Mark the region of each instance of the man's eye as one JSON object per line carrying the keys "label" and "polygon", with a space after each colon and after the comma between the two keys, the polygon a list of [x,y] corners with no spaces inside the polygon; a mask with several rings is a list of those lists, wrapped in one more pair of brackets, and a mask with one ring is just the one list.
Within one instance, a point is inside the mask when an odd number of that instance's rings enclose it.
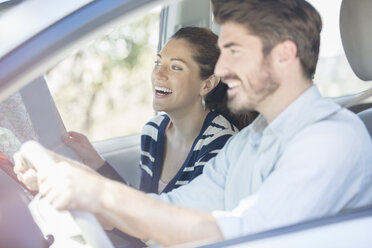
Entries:
{"label": "man's eye", "polygon": [[230,49],[231,54],[237,54],[240,52],[238,50],[234,49]]}
{"label": "man's eye", "polygon": [[178,66],[173,65],[172,68],[174,70],[182,70],[182,68]]}

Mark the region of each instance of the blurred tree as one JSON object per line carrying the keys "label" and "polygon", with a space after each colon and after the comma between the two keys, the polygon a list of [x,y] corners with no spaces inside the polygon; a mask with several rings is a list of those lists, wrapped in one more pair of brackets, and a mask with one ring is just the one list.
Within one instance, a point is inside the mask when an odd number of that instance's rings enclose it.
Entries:
{"label": "blurred tree", "polygon": [[47,73],[47,81],[67,129],[80,131],[88,135],[91,139],[96,140],[139,132],[144,124],[153,114],[151,106],[151,97],[150,77],[154,59],[157,51],[159,20],[159,11],[153,12],[134,22],[114,29],[107,34],[81,49],[60,63]]}

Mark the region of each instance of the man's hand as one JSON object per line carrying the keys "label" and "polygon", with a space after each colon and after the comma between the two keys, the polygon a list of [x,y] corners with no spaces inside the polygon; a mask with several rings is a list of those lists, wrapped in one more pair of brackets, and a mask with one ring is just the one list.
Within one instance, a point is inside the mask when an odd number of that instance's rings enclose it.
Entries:
{"label": "man's hand", "polygon": [[47,173],[39,173],[38,176],[39,192],[49,203],[59,210],[64,210],[73,209],[97,213],[99,209],[100,196],[105,184],[106,179],[89,168],[70,163],[66,161],[55,163],[55,167]]}
{"label": "man's hand", "polygon": [[[33,166],[27,163],[23,158],[20,152],[14,153],[14,163],[15,161],[14,172],[16,173],[18,180],[27,186],[30,190],[35,191],[39,190],[40,176],[37,171],[33,167]],[[69,164],[71,166],[77,167],[88,172],[92,173],[97,174],[96,172],[87,166],[76,161],[64,157],[46,149],[49,154],[56,163],[64,162]]]}
{"label": "man's hand", "polygon": [[14,171],[16,174],[19,181],[26,185],[27,188],[33,191],[38,191],[39,187],[38,186],[37,172],[24,161],[20,153],[21,152],[16,152],[13,157],[15,162]]}

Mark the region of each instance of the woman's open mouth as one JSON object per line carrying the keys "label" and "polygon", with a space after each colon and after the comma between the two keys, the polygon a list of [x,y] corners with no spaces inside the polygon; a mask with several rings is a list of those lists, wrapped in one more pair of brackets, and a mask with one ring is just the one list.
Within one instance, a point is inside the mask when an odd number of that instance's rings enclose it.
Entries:
{"label": "woman's open mouth", "polygon": [[160,96],[166,96],[172,94],[172,90],[169,89],[164,87],[156,86],[155,87],[155,95]]}

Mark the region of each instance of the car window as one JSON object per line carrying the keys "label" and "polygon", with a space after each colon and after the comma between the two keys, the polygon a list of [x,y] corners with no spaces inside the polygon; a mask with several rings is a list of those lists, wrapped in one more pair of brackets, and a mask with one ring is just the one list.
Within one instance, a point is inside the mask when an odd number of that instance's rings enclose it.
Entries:
{"label": "car window", "polygon": [[323,29],[321,33],[321,40],[320,55],[314,81],[318,86],[323,96],[328,97],[338,97],[361,92],[371,88],[370,84],[359,79],[352,70],[348,62],[343,49],[341,40],[339,24],[339,17],[341,4],[341,0],[324,1],[320,0],[308,0],[319,12],[322,18],[323,24]]}
{"label": "car window", "polygon": [[46,79],[56,104],[67,130],[72,130],[84,133],[93,141],[101,140],[140,132],[143,126],[154,114],[151,104],[152,100],[150,78],[157,49],[159,33],[159,23],[160,7],[152,10],[147,14],[129,24],[113,28],[107,34],[92,41],[72,54],[46,73]]}

